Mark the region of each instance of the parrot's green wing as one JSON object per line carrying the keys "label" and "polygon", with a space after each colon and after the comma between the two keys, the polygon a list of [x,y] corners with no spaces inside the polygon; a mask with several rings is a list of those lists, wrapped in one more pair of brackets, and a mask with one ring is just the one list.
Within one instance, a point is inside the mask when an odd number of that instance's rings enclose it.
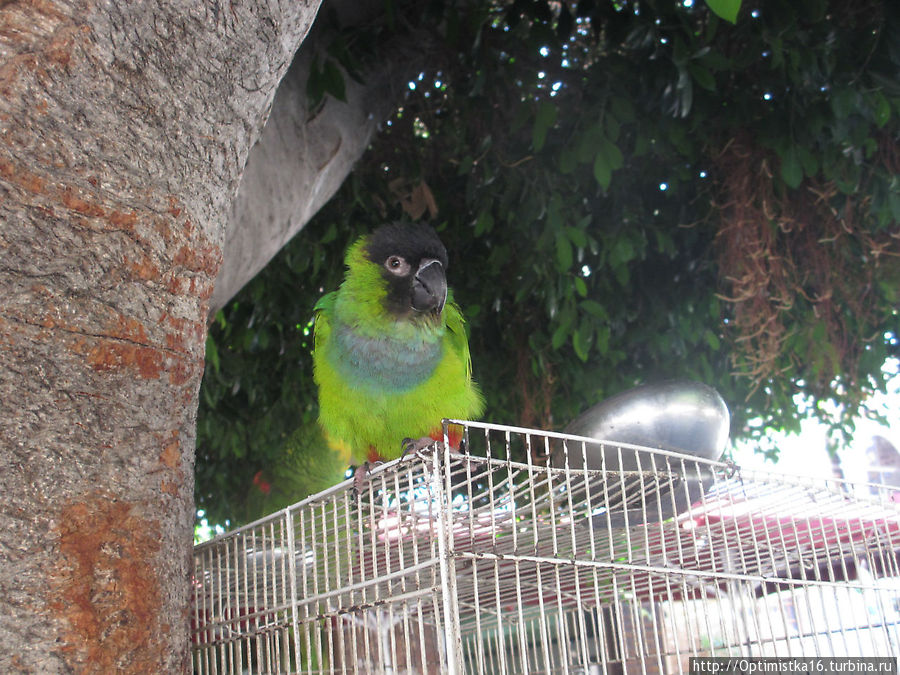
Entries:
{"label": "parrot's green wing", "polygon": [[325,343],[330,334],[329,317],[333,312],[334,306],[337,296],[337,292],[332,292],[322,296],[318,301],[314,307],[314,349]]}
{"label": "parrot's green wing", "polygon": [[471,359],[469,349],[467,331],[464,318],[461,311],[457,305],[449,300],[445,310],[448,346],[460,355],[461,359],[466,365],[466,379],[471,380]]}
{"label": "parrot's green wing", "polygon": [[314,313],[318,314],[321,311],[330,312],[334,305],[337,294],[338,293],[333,291],[324,295],[319,299],[314,307]]}

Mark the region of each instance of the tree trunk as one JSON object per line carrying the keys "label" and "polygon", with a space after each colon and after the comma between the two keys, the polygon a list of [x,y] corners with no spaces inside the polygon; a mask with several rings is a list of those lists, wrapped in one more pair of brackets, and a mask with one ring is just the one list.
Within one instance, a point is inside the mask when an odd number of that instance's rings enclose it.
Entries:
{"label": "tree trunk", "polygon": [[0,402],[0,672],[152,673],[189,671],[187,607],[189,588],[194,442],[197,393],[202,372],[208,306],[221,258],[227,215],[248,154],[263,124],[275,90],[317,10],[318,2],[228,2],[92,3],[76,0],[0,0]]}

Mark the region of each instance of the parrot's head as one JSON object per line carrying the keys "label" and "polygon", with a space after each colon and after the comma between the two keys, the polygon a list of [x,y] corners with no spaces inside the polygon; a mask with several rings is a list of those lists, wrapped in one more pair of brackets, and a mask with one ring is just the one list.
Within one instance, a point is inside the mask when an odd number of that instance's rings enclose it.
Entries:
{"label": "parrot's head", "polygon": [[[397,318],[439,317],[447,300],[448,289],[446,275],[448,262],[446,250],[433,228],[424,224],[393,223],[379,227],[359,243],[356,264],[366,265],[370,274],[377,270],[382,305],[387,312]],[[351,261],[349,271],[354,272],[354,265]]]}

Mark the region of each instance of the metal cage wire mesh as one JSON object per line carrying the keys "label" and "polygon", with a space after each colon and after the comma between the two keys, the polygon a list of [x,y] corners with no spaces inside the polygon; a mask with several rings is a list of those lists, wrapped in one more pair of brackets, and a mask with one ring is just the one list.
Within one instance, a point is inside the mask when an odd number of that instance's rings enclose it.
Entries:
{"label": "metal cage wire mesh", "polygon": [[[361,495],[354,494],[351,480],[195,548],[192,641],[195,673],[685,673],[691,656],[883,656],[900,654],[900,513],[889,488],[742,471],[731,465],[658,450],[605,442],[599,469],[585,460],[599,442],[560,434],[488,424],[453,421],[462,426],[469,453],[454,452],[447,445],[374,468]],[[514,461],[513,457],[545,457],[552,451],[562,462]],[[571,453],[581,453],[577,470],[567,466]]]}

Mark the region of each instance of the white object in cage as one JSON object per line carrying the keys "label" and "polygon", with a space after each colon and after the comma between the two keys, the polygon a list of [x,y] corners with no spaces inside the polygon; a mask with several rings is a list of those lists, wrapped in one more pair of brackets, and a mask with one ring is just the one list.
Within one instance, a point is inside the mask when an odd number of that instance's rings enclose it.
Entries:
{"label": "white object in cage", "polygon": [[602,443],[603,467],[587,469],[588,461],[539,466],[523,458],[562,453],[583,459],[601,444],[591,439],[481,423],[461,423],[470,453],[459,454],[446,447],[376,467],[359,496],[348,481],[252,524],[195,547],[192,642],[195,673],[211,673],[686,673],[691,656],[895,656],[900,654],[900,514],[891,489],[736,470],[734,466],[683,455],[622,444]]}

